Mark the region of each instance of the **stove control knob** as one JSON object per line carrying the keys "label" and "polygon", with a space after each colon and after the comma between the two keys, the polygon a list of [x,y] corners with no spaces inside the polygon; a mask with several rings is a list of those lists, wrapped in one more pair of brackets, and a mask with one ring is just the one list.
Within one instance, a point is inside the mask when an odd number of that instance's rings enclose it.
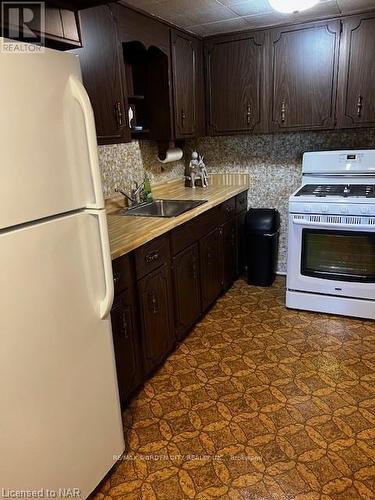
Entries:
{"label": "stove control knob", "polygon": [[340,207],[340,212],[344,214],[350,213],[349,212],[349,208],[347,207]]}
{"label": "stove control knob", "polygon": [[310,213],[312,211],[311,206],[305,206],[304,208],[304,212]]}
{"label": "stove control knob", "polygon": [[322,205],[321,210],[322,213],[328,213],[329,209],[327,205]]}
{"label": "stove control knob", "polygon": [[369,214],[370,212],[370,211],[369,207],[368,207],[364,206],[366,207],[361,207],[360,209],[360,213],[363,214]]}

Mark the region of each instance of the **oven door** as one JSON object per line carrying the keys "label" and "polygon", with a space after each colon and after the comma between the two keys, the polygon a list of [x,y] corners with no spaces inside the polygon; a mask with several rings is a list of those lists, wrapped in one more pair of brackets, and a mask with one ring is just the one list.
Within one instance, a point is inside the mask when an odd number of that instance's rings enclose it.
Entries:
{"label": "oven door", "polygon": [[302,215],[290,214],[289,219],[288,276],[287,283],[288,289],[299,291],[375,300],[375,217],[349,217],[317,215]]}

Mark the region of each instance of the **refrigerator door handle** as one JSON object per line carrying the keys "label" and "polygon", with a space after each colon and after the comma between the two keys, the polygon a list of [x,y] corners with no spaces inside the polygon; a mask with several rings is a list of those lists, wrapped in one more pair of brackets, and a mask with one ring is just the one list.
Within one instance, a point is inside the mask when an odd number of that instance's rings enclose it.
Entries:
{"label": "refrigerator door handle", "polygon": [[112,267],[112,263],[109,240],[108,231],[107,220],[105,211],[86,210],[86,212],[98,218],[101,246],[101,250],[103,265],[103,269],[105,285],[105,298],[100,302],[99,309],[99,314],[101,319],[105,319],[109,316],[112,306],[114,298],[114,285]]}
{"label": "refrigerator door handle", "polygon": [[96,132],[94,114],[88,95],[81,81],[75,75],[70,75],[69,81],[71,90],[74,98],[75,98],[81,108],[83,113],[89,158],[92,179],[94,190],[95,202],[92,204],[87,203],[87,208],[104,208],[104,201],[101,183],[98,155]]}

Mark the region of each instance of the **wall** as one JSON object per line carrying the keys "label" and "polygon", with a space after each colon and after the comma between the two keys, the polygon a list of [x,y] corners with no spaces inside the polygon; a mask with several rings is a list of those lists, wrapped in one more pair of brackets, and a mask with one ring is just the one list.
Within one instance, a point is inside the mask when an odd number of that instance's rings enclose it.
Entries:
{"label": "wall", "polygon": [[[288,198],[292,192],[298,188],[301,183],[302,152],[323,150],[346,149],[375,148],[375,129],[365,129],[361,130],[292,133],[265,135],[221,137],[205,137],[187,145],[188,154],[193,145],[204,156],[209,172],[218,173],[227,172],[248,173],[252,187],[249,192],[249,204],[253,207],[264,207],[277,208],[281,214],[282,225],[278,269],[282,272],[286,272]],[[144,175],[147,171],[154,183],[183,176],[184,161],[171,164],[162,173],[156,159],[157,151],[155,145],[145,142],[134,142],[130,144],[111,146],[100,146],[99,152],[105,196],[109,198],[117,185],[129,190],[134,180],[140,181]]]}
{"label": "wall", "polygon": [[239,172],[248,174],[252,187],[249,191],[249,206],[254,207],[263,207],[276,208],[280,211],[282,225],[281,232],[278,268],[280,272],[286,272],[287,248],[287,229],[288,197],[301,185],[302,154],[309,151],[345,149],[375,148],[375,129],[364,129],[360,130],[290,133],[265,135],[222,137],[206,137],[198,140],[196,146],[199,152],[204,155],[209,172]]}
{"label": "wall", "polygon": [[144,141],[134,141],[126,144],[99,146],[99,162],[101,170],[103,189],[105,198],[109,198],[113,196],[117,196],[116,189],[120,188],[129,193],[136,182],[141,183],[144,177],[146,173],[153,184],[184,176],[184,160],[166,165],[162,165],[157,159],[157,147],[155,143]]}

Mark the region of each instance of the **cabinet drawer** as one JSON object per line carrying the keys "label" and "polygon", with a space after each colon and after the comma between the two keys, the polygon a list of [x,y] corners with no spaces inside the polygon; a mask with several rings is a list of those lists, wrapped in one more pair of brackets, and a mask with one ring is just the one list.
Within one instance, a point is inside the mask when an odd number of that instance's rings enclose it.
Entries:
{"label": "cabinet drawer", "polygon": [[197,239],[200,239],[205,236],[216,227],[220,224],[220,216],[219,207],[215,207],[200,216],[196,219],[197,223],[196,231],[197,235]]}
{"label": "cabinet drawer", "polygon": [[247,191],[236,196],[236,213],[241,213],[242,211],[247,210]]}
{"label": "cabinet drawer", "polygon": [[169,239],[168,235],[164,235],[151,241],[135,251],[136,269],[137,278],[139,279],[145,276],[150,272],[156,269],[170,258],[170,254]]}
{"label": "cabinet drawer", "polygon": [[173,257],[191,245],[207,234],[220,223],[219,211],[218,207],[215,207],[198,216],[190,221],[179,227],[178,227],[171,232],[171,244]]}
{"label": "cabinet drawer", "polygon": [[224,202],[220,207],[221,217],[222,221],[225,221],[230,219],[234,217],[236,210],[236,201],[235,197],[232,198]]}
{"label": "cabinet drawer", "polygon": [[192,220],[178,227],[171,232],[171,243],[172,255],[176,255],[183,250],[191,245],[197,240],[196,229],[197,224],[196,219]]}
{"label": "cabinet drawer", "polygon": [[124,290],[132,284],[134,280],[133,258],[132,254],[126,254],[112,262],[113,274],[115,295]]}

